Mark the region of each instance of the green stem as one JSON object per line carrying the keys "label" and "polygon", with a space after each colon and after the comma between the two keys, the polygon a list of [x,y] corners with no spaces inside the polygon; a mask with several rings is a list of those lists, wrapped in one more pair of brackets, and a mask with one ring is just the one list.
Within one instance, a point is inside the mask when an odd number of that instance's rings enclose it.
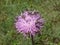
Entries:
{"label": "green stem", "polygon": [[33,35],[31,35],[32,45],[34,45],[34,42]]}

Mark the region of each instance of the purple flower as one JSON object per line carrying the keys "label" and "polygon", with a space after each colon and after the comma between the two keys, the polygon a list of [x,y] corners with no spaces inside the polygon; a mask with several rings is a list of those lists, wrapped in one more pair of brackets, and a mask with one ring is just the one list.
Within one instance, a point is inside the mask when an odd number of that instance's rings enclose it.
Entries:
{"label": "purple flower", "polygon": [[33,35],[34,36],[40,29],[41,31],[42,26],[43,28],[44,20],[43,19],[38,12],[34,11],[24,11],[24,12],[19,15],[21,16],[18,16],[15,23],[15,28],[16,26],[17,31],[21,33],[25,36],[29,34],[29,35]]}

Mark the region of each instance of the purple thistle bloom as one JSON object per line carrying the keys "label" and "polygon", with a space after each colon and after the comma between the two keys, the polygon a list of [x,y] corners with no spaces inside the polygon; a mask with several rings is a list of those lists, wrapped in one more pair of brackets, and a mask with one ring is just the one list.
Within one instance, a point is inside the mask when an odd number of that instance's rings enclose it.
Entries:
{"label": "purple thistle bloom", "polygon": [[44,21],[43,19],[38,12],[34,11],[23,11],[25,12],[21,13],[21,15],[17,17],[15,24],[15,25],[17,29],[17,31],[21,33],[25,36],[29,34],[29,35],[33,35],[33,36],[43,27]]}

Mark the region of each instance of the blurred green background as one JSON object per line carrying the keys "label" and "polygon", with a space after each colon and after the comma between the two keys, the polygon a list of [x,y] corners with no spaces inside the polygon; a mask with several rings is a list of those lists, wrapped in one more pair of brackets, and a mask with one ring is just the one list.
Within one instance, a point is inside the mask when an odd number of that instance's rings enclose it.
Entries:
{"label": "blurred green background", "polygon": [[35,43],[35,45],[60,45],[60,0],[0,0],[0,45],[33,45],[31,44],[31,40],[29,37],[28,39],[24,38],[22,34],[17,33],[17,32],[14,25],[15,21],[15,17],[20,14],[20,13],[26,9],[29,9],[34,10],[34,9],[39,11],[39,12],[44,19],[45,19],[45,23],[43,28],[41,32],[42,34],[38,36],[37,35],[34,37]]}

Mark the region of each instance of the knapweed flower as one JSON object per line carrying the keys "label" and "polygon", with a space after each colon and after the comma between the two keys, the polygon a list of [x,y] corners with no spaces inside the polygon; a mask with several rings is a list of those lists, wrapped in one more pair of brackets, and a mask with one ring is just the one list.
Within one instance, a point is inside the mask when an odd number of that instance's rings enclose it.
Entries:
{"label": "knapweed flower", "polygon": [[25,37],[27,34],[32,35],[34,36],[40,29],[41,31],[42,26],[43,28],[44,21],[40,14],[36,11],[25,11],[21,13],[17,18],[15,24],[15,26],[18,32],[22,33]]}

